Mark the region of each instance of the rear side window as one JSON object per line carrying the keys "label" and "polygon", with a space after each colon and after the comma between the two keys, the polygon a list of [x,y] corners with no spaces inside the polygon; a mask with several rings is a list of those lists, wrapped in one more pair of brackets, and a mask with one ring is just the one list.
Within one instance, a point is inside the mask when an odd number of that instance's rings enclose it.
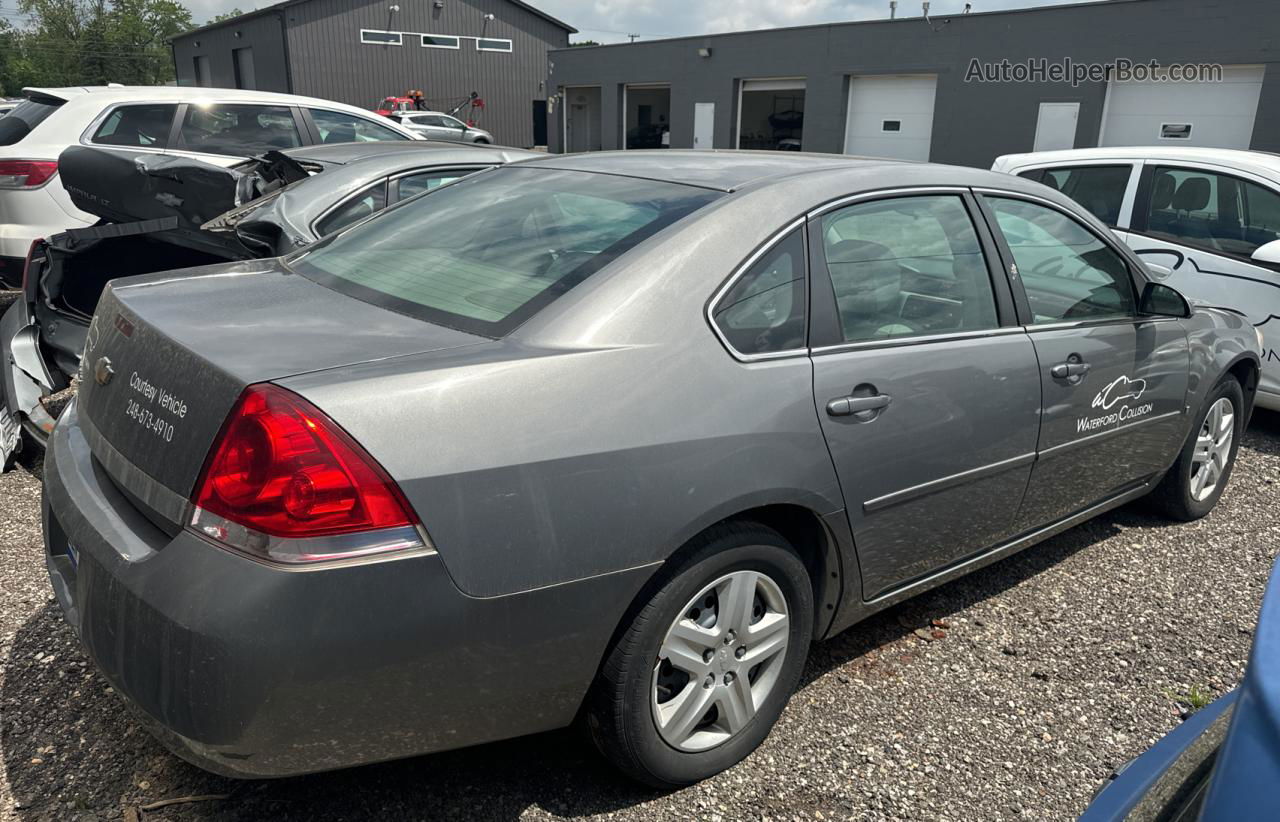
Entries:
{"label": "rear side window", "polygon": [[1102,320],[1132,317],[1136,310],[1136,298],[1127,265],[1121,257],[1084,226],[1056,210],[1027,201],[993,197],[988,200],[1018,268],[1018,274],[1037,324],[1067,321]]}
{"label": "rear side window", "polygon": [[648,238],[720,196],[717,192],[690,186],[583,172],[507,167],[465,178],[392,208],[375,219],[344,232],[293,258],[290,264],[306,277],[353,297],[443,325],[492,337],[502,337],[579,283]]}
{"label": "rear side window", "polygon": [[1063,193],[1074,200],[1107,225],[1113,227],[1118,224],[1122,202],[1132,171],[1132,166],[1119,166],[1073,167],[1046,170],[1040,182]]}
{"label": "rear side window", "polygon": [[269,106],[246,104],[217,104],[213,105],[188,105],[179,136],[180,148],[195,152],[235,156],[251,156],[275,149],[283,149],[301,146],[301,140],[291,109],[283,106]]}
{"label": "rear side window", "polygon": [[740,354],[755,355],[793,350],[804,347],[805,321],[805,267],[802,229],[797,229],[775,245],[760,259],[753,264],[715,304],[712,314],[715,324],[729,345]]}
{"label": "rear side window", "polygon": [[309,109],[311,116],[320,134],[321,143],[339,143],[385,141],[403,141],[411,139],[404,134],[368,119],[345,113],[316,109]]}
{"label": "rear side window", "polygon": [[173,104],[123,105],[113,110],[94,132],[90,142],[102,145],[137,147],[148,147],[161,149],[166,148],[177,106]]}
{"label": "rear side window", "polygon": [[320,236],[325,236],[351,225],[381,210],[386,207],[386,182],[379,183],[357,194],[341,204],[317,223],[316,233]]}
{"label": "rear side window", "polygon": [[1260,246],[1280,238],[1280,194],[1250,181],[1232,176],[1199,169],[1161,167],[1154,170],[1147,220],[1147,232],[1156,237],[1217,253],[1247,258]]}
{"label": "rear side window", "polygon": [[994,294],[984,255],[969,213],[960,197],[953,195],[930,195],[880,200],[852,205],[823,216],[821,225],[826,264],[837,302],[837,310],[846,343],[989,329],[999,325]]}
{"label": "rear side window", "polygon": [[419,173],[400,178],[397,184],[397,200],[404,200],[454,181],[481,169],[477,168],[468,169],[453,169]]}
{"label": "rear side window", "polygon": [[8,146],[17,144],[62,105],[61,101],[48,100],[34,101],[29,100],[20,104],[0,119],[0,146]]}

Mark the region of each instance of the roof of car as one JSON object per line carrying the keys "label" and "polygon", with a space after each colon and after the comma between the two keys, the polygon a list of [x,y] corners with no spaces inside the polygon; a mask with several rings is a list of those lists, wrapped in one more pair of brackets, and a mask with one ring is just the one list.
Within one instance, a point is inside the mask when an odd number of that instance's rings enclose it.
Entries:
{"label": "roof of car", "polygon": [[[480,146],[470,143],[431,141],[372,141],[347,143],[319,144],[288,149],[282,153],[296,159],[313,161],[331,165],[343,165],[377,156],[391,155],[388,162],[401,162],[398,158],[407,153],[412,157],[414,152],[430,152],[451,149],[493,149],[493,146]],[[498,146],[498,150],[517,151],[514,149],[503,149]]]}
{"label": "roof of car", "polygon": [[473,148],[471,144],[452,144],[434,145],[420,141],[407,150],[396,150],[351,157],[341,163],[310,153],[290,151],[285,153],[298,159],[311,160],[343,167],[342,175],[336,168],[318,176],[336,186],[341,179],[343,185],[355,184],[355,180],[370,180],[403,170],[420,167],[502,164],[546,156],[540,153],[503,147],[481,146]]}
{"label": "roof of car", "polygon": [[896,164],[915,164],[910,161],[805,152],[722,150],[673,150],[653,149],[555,155],[535,162],[537,166],[604,173],[692,185],[726,191],[732,191],[752,183],[826,169],[868,168]]}
{"label": "roof of car", "polygon": [[345,104],[323,99],[274,92],[238,89],[180,86],[110,86],[27,87],[22,90],[27,98],[43,96],[68,101],[91,96],[97,102],[108,103],[122,101],[174,101],[195,103],[220,101],[231,102],[263,102],[287,105],[307,105],[359,111],[374,117],[374,113]]}
{"label": "roof of car", "polygon": [[1029,165],[1037,165],[1056,162],[1070,162],[1094,160],[1140,160],[1144,159],[1191,162],[1202,162],[1246,168],[1263,168],[1280,172],[1280,155],[1259,151],[1187,146],[1122,146],[1114,147],[1075,149],[1004,155],[996,159],[994,167],[1003,170]]}

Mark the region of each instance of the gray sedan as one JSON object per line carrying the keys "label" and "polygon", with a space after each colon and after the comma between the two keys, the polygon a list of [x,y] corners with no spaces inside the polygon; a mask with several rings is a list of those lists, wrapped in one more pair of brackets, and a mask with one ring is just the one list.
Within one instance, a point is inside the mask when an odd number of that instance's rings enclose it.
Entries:
{"label": "gray sedan", "polygon": [[490,144],[494,142],[493,134],[485,130],[468,124],[451,115],[442,112],[426,111],[397,111],[388,116],[399,124],[430,140],[438,140]]}
{"label": "gray sedan", "polygon": [[45,464],[45,532],[52,589],[94,663],[172,750],[211,771],[243,777],[283,776],[447,749],[565,726],[580,715],[602,752],[630,776],[664,788],[700,780],[738,762],[763,741],[798,683],[811,640],[829,637],[884,608],[1140,497],[1177,521],[1205,516],[1225,489],[1258,381],[1259,338],[1239,314],[1186,304],[1076,203],[1039,185],[988,171],[805,154],[634,151],[546,158],[481,172],[407,202],[290,256],[112,282],[90,328],[78,400],[60,417]]}

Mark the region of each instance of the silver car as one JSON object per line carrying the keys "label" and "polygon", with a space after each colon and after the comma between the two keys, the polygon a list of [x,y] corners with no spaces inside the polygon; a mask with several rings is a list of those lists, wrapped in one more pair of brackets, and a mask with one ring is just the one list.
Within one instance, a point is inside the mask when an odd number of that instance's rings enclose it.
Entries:
{"label": "silver car", "polygon": [[110,282],[89,331],[78,398],[59,419],[45,463],[45,536],[53,591],[93,662],[170,747],[208,770],[241,777],[283,776],[441,750],[566,726],[580,715],[603,753],[632,777],[660,787],[688,784],[735,764],[761,743],[797,686],[809,647],[896,603],[1142,496],[1176,521],[1205,516],[1224,492],[1258,383],[1259,338],[1238,313],[1188,305],[1076,203],[1037,184],[987,171],[799,153],[633,152],[551,157],[482,171],[408,201],[292,255]]}
{"label": "silver car", "polygon": [[399,124],[431,140],[443,140],[484,144],[491,144],[495,142],[492,134],[485,130],[468,124],[451,115],[442,112],[428,111],[397,111],[388,116]]}

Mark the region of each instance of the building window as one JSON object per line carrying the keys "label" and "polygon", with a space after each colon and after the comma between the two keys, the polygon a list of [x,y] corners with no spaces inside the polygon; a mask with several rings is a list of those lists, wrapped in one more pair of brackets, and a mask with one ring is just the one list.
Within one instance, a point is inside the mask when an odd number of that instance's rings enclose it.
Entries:
{"label": "building window", "polygon": [[212,81],[209,60],[207,56],[197,56],[193,57],[195,85],[203,87],[208,87],[212,86]]}
{"label": "building window", "polygon": [[253,51],[251,47],[247,47],[232,50],[235,75],[236,87],[240,89],[256,90],[256,81],[254,64]]}
{"label": "building window", "polygon": [[421,37],[421,43],[422,47],[435,48],[456,49],[460,49],[460,38],[456,36],[429,34],[423,34]]}
{"label": "building window", "polygon": [[513,41],[505,39],[477,38],[476,43],[477,50],[484,51],[512,52],[513,48]]}
{"label": "building window", "polygon": [[361,42],[367,44],[389,45],[402,46],[402,34],[399,32],[394,32],[375,30],[366,30],[362,29],[360,33]]}
{"label": "building window", "polygon": [[882,132],[901,132],[901,120],[895,120],[882,120]]}
{"label": "building window", "polygon": [[1160,129],[1160,140],[1190,140],[1192,129],[1192,125],[1187,123],[1162,123]]}

